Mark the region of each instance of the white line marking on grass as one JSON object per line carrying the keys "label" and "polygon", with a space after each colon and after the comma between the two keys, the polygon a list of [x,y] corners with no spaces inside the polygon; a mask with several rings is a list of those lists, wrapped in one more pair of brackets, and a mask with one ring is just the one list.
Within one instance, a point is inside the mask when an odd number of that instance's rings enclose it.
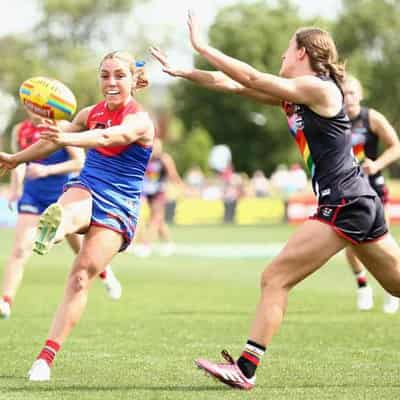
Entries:
{"label": "white line marking on grass", "polygon": [[[201,243],[177,244],[174,256],[193,256],[198,257],[221,258],[260,258],[273,257],[277,255],[283,247],[285,243],[254,244],[223,244]],[[156,253],[158,253],[158,248],[156,248]]]}

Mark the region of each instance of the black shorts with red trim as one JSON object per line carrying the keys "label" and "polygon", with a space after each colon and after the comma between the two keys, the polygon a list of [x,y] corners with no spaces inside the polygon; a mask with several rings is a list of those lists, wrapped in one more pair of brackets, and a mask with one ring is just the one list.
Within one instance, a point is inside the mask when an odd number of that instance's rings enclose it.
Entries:
{"label": "black shorts with red trim", "polygon": [[346,199],[342,199],[341,204],[325,204],[322,202],[319,203],[317,213],[310,218],[329,224],[341,236],[353,244],[358,244],[378,240],[389,231],[386,224],[383,205],[381,201],[378,197],[368,196],[361,196],[356,198]]}

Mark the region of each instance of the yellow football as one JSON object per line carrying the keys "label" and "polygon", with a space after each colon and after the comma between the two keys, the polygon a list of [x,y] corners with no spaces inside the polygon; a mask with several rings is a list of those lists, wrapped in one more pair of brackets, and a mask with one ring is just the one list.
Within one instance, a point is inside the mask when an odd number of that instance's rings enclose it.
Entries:
{"label": "yellow football", "polygon": [[19,91],[21,102],[28,110],[42,117],[56,120],[65,119],[70,119],[76,111],[77,103],[74,95],[69,88],[59,81],[57,80],[45,77],[33,77],[23,82]]}

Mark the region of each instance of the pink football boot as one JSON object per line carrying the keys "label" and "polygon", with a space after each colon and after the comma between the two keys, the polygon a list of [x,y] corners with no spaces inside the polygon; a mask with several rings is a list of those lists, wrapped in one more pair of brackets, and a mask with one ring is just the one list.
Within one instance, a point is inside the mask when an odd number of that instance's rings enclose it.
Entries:
{"label": "pink football boot", "polygon": [[237,389],[250,390],[255,386],[256,376],[247,379],[238,366],[235,361],[227,351],[223,350],[221,353],[223,358],[228,362],[226,363],[215,363],[202,359],[194,360],[197,367],[203,370],[208,374],[209,374],[223,383]]}

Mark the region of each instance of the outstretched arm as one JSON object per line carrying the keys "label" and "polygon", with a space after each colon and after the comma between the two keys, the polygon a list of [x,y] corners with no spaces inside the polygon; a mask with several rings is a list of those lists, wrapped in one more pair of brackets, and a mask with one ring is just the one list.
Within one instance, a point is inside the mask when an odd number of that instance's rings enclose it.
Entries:
{"label": "outstretched arm", "polygon": [[271,74],[261,72],[246,63],[229,56],[214,48],[202,42],[199,32],[199,26],[196,18],[194,14],[189,11],[188,20],[188,24],[191,44],[193,48],[213,66],[244,86],[251,89],[255,89],[271,96],[279,99],[280,102],[284,100],[300,104],[304,104],[313,105],[321,103],[321,98],[330,97],[326,90],[327,84],[316,77],[311,75],[290,79],[284,78]]}
{"label": "outstretched arm", "polygon": [[[0,177],[8,170],[13,169],[20,164],[44,158],[55,152],[63,146],[60,142],[45,140],[43,138],[38,141],[24,150],[11,154],[3,152],[0,152]],[[83,130],[85,127],[87,117],[90,111],[91,107],[87,107],[79,112],[74,119],[73,122],[61,121],[45,120],[45,124],[40,126],[43,129],[49,129],[58,130],[62,129],[66,132],[75,132]],[[16,138],[12,141],[15,142]]]}
{"label": "outstretched arm", "polygon": [[41,138],[61,146],[73,146],[85,148],[92,148],[102,146],[106,146],[127,145],[136,142],[146,145],[151,145],[154,134],[154,129],[153,124],[149,116],[146,112],[139,112],[139,113],[127,115],[121,124],[104,129],[97,129],[87,130],[77,133],[72,133],[63,131],[58,127],[50,124],[45,131],[41,133]]}
{"label": "outstretched arm", "polygon": [[157,47],[151,47],[150,52],[157,61],[159,61],[163,68],[163,71],[171,76],[183,78],[191,81],[199,85],[213,90],[230,93],[238,94],[242,96],[247,97],[259,102],[266,104],[278,105],[281,101],[277,98],[252,88],[248,88],[236,81],[232,79],[222,72],[218,71],[208,71],[197,69],[180,69],[174,68],[170,65],[166,55]]}
{"label": "outstretched arm", "polygon": [[27,162],[33,161],[39,159],[44,158],[62,147],[61,145],[49,142],[45,140],[39,140],[39,141],[30,146],[24,150],[21,151],[14,154],[4,153],[6,152],[0,152],[0,175],[3,175],[7,170],[16,168],[20,164]]}

